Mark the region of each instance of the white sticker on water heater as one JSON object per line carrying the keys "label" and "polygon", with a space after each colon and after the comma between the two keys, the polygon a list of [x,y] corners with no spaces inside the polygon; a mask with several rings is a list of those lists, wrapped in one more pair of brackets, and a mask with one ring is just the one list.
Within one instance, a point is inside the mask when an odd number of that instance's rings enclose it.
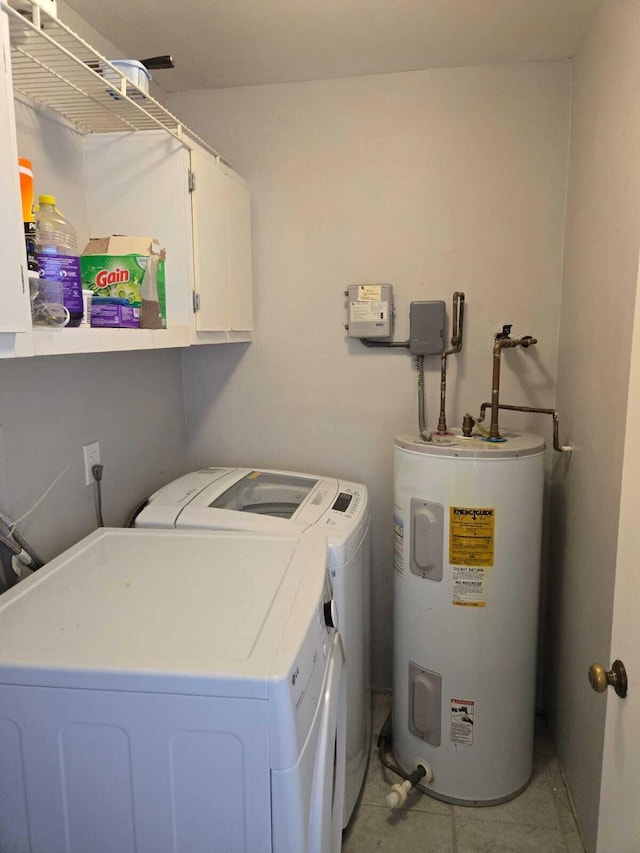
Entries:
{"label": "white sticker on water heater", "polygon": [[486,607],[486,569],[482,567],[452,566],[452,605],[457,606]]}
{"label": "white sticker on water heater", "polygon": [[473,745],[475,701],[471,700],[452,698],[450,701],[450,742],[459,744]]}

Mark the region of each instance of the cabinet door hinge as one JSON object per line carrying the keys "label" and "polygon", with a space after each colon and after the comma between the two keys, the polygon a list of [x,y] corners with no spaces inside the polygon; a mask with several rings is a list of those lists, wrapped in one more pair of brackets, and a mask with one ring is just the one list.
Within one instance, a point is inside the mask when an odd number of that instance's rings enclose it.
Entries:
{"label": "cabinet door hinge", "polygon": [[196,187],[196,177],[195,172],[189,170],[188,175],[188,189],[190,193],[194,192]]}
{"label": "cabinet door hinge", "polygon": [[194,291],[192,294],[193,300],[193,314],[197,313],[200,309],[200,294]]}

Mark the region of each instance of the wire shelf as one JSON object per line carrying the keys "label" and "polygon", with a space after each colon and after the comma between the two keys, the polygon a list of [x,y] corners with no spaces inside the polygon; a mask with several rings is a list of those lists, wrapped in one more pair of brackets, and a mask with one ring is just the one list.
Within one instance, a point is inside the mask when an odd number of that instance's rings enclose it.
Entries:
{"label": "wire shelf", "polygon": [[[210,145],[186,127],[156,100],[137,87],[106,59],[63,23],[38,6],[36,0],[0,0],[0,9],[7,13],[9,21],[13,85],[15,91],[43,108],[53,111],[71,123],[82,133],[104,133],[162,129],[189,149],[193,140],[215,156],[223,159]],[[103,72],[108,69],[110,78],[119,82],[118,86],[104,78]]]}

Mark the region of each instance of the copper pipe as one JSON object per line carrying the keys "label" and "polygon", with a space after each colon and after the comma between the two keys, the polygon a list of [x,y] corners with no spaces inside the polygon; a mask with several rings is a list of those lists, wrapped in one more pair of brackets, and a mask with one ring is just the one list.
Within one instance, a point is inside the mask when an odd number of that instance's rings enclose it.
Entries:
{"label": "copper pipe", "polygon": [[493,365],[491,415],[491,421],[489,433],[489,439],[501,439],[499,431],[498,418],[500,385],[501,353],[503,349],[521,346],[526,348],[537,343],[537,340],[531,336],[524,336],[521,338],[509,338],[511,326],[505,325],[502,332],[497,334],[494,342],[493,351]]}
{"label": "copper pipe", "polygon": [[451,346],[448,350],[443,350],[441,357],[440,409],[437,433],[441,435],[447,433],[446,410],[446,360],[449,355],[460,352],[462,347],[464,312],[465,293],[456,291],[453,296],[453,312]]}
{"label": "copper pipe", "polygon": [[[552,416],[553,420],[553,447],[555,451],[562,452],[568,452],[573,449],[571,445],[560,445],[559,438],[559,417],[556,410],[543,408],[502,404],[499,404],[499,409],[528,413],[543,414]],[[475,420],[480,423],[484,420],[487,408],[491,407],[492,403],[485,402],[481,404],[480,416]]]}

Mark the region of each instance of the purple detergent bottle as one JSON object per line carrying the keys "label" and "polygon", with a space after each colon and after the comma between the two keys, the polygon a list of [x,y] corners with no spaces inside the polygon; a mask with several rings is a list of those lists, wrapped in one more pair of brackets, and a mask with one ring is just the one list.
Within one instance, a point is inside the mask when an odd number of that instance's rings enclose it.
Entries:
{"label": "purple detergent bottle", "polygon": [[77,237],[74,228],[56,208],[55,196],[40,195],[38,208],[35,215],[36,229],[36,255],[39,267],[40,287],[49,301],[54,302],[60,300],[69,314],[68,326],[79,326],[83,318],[83,308],[82,289]]}

